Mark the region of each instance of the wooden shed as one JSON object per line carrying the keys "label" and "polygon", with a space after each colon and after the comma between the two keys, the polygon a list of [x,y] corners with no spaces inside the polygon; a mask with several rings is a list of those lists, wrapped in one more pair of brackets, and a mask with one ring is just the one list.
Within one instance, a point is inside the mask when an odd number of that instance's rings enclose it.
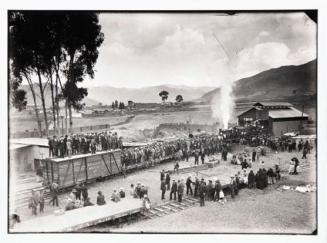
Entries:
{"label": "wooden shed", "polygon": [[74,185],[79,182],[86,182],[86,183],[97,180],[97,179],[112,176],[121,173],[121,149],[115,150],[98,152],[95,154],[88,154],[76,155],[71,157],[59,158],[50,158],[42,160],[41,162],[44,180],[50,185],[54,182],[58,184],[60,189],[70,187]]}

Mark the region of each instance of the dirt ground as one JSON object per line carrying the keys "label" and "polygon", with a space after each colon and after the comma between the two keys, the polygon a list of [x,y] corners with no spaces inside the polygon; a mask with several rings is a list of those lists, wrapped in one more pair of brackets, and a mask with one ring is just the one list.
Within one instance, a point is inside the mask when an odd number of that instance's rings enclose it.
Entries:
{"label": "dirt ground", "polygon": [[[105,228],[101,227],[94,229],[99,231],[138,232],[205,232],[228,233],[294,233],[309,234],[313,232],[316,227],[316,192],[303,193],[292,191],[281,191],[277,188],[281,185],[304,185],[309,184],[316,185],[316,167],[315,152],[312,151],[307,160],[301,159],[301,154],[297,152],[287,153],[289,152],[278,153],[268,152],[267,156],[260,159],[265,161],[265,168],[269,168],[279,162],[282,172],[282,178],[280,182],[264,190],[252,189],[243,189],[233,201],[228,195],[226,205],[219,205],[218,203],[206,202],[206,206],[202,208],[198,206],[184,210],[180,212],[155,219],[142,221],[119,228]],[[125,178],[121,176],[102,182],[89,185],[89,195],[92,202],[96,201],[97,192],[101,190],[108,201],[114,188],[118,189],[122,187],[128,192],[130,185],[139,182],[148,187],[148,194],[153,204],[160,204],[169,200],[168,192],[165,200],[161,200],[160,181],[160,173],[162,169],[168,170],[173,168],[174,162],[167,162],[145,170],[136,171],[130,174]],[[228,162],[232,155],[230,154],[227,162],[222,162],[216,167],[200,171],[197,175],[206,179],[213,175],[224,183],[229,181],[230,176],[241,170],[240,166],[232,165]],[[289,161],[294,155],[300,159],[300,173],[296,175],[287,175]],[[194,180],[196,172],[173,174],[172,179],[186,178],[190,174]],[[31,213],[28,209],[22,209],[19,213],[24,221],[32,218]],[[51,214],[56,208],[46,205],[44,215]],[[194,158],[187,162],[181,162],[181,167],[193,166]],[[60,198],[60,206],[63,206],[63,201],[68,194],[62,194]],[[256,171],[261,165],[254,162],[252,170]],[[215,155],[216,159],[220,159],[220,155]],[[237,150],[245,149],[238,146]]]}

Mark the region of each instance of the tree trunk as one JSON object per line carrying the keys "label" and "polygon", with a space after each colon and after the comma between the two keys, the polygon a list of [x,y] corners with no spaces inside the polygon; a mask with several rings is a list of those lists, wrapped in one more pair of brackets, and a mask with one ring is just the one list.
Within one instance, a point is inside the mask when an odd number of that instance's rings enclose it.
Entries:
{"label": "tree trunk", "polygon": [[56,104],[56,108],[57,122],[57,126],[58,134],[60,134],[60,110],[58,92],[58,80],[56,79],[55,97]]}
{"label": "tree trunk", "polygon": [[65,133],[68,134],[68,122],[67,124],[68,120],[68,102],[66,98],[65,105]]}
{"label": "tree trunk", "polygon": [[[74,55],[72,54],[70,54],[70,60],[69,69],[69,73],[68,82],[75,82],[74,73],[72,72],[73,68],[74,60]],[[71,134],[72,131],[73,124],[72,117],[72,105],[69,99],[71,97],[68,97],[68,101],[69,117],[69,130]]]}
{"label": "tree trunk", "polygon": [[46,136],[49,136],[48,127],[48,122],[46,109],[44,95],[43,85],[42,83],[41,74],[39,69],[37,69],[37,73],[39,81],[39,85],[41,98],[42,103],[43,113],[44,117],[45,125]]}
{"label": "tree trunk", "polygon": [[42,137],[42,126],[41,121],[39,116],[38,107],[37,105],[35,92],[32,82],[27,76],[25,76],[27,80],[32,94],[34,105],[34,109],[37,123],[38,127],[38,132],[40,137]]}
{"label": "tree trunk", "polygon": [[60,134],[60,103],[58,90],[58,86],[59,82],[61,86],[61,84],[59,74],[59,63],[58,65],[54,58],[54,60],[54,65],[56,76],[56,81],[55,92],[56,108],[57,120],[57,124],[58,134]]}
{"label": "tree trunk", "polygon": [[57,129],[56,118],[56,114],[55,101],[54,94],[53,83],[52,72],[53,71],[49,70],[50,80],[51,91],[52,107],[53,122],[53,126],[54,134],[57,134]]}
{"label": "tree trunk", "polygon": [[69,133],[72,133],[73,126],[72,115],[72,106],[69,102],[68,108],[69,112]]}

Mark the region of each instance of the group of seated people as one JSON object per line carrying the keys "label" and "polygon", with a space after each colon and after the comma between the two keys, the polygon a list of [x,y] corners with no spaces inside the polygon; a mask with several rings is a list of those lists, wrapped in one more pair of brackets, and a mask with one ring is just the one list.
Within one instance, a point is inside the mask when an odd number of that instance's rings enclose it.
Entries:
{"label": "group of seated people", "polygon": [[[66,211],[75,209],[88,206],[92,206],[95,204],[91,202],[90,197],[85,198],[84,200],[76,199],[76,189],[73,189],[69,196],[67,197],[66,202],[65,209]],[[125,192],[123,188],[120,188],[120,190],[114,189],[111,196],[111,201],[116,202],[120,202],[121,198],[125,198]],[[98,191],[97,202],[96,200],[96,205],[105,205],[106,203],[105,197],[102,192],[103,191]]]}
{"label": "group of seated people", "polygon": [[237,165],[241,165],[242,169],[252,168],[252,160],[250,156],[245,152],[244,152],[237,155],[233,155],[232,159],[231,160],[231,164]]}

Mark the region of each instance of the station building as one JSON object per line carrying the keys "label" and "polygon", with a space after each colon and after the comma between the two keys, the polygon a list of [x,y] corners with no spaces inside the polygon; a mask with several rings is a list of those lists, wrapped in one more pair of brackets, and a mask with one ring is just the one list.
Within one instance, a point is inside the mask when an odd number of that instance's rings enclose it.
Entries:
{"label": "station building", "polygon": [[249,109],[238,115],[238,124],[241,126],[245,126],[252,125],[258,123],[267,128],[268,133],[274,136],[280,136],[286,133],[292,132],[296,132],[300,131],[302,126],[308,121],[309,116],[298,109],[294,108],[292,104],[285,102],[259,102],[254,104],[252,108]]}
{"label": "station building", "polygon": [[49,156],[48,140],[44,138],[21,138],[19,139],[10,139],[9,151],[10,157],[10,167],[14,170],[18,172],[22,172],[35,171],[40,167],[40,160]]}

